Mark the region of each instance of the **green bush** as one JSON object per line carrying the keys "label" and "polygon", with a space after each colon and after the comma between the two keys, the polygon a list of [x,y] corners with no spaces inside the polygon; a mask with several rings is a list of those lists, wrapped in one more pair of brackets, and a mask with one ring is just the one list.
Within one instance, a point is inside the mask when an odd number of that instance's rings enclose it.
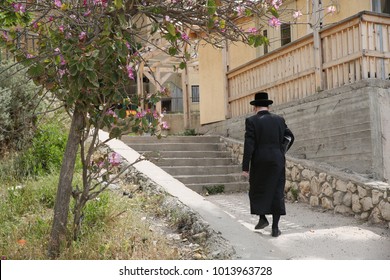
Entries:
{"label": "green bush", "polygon": [[16,169],[19,170],[19,177],[33,176],[47,174],[54,170],[59,170],[62,160],[67,140],[67,133],[63,128],[56,123],[47,123],[38,129],[32,141],[31,146],[22,153],[21,153],[16,162]]}
{"label": "green bush", "polygon": [[38,87],[31,81],[27,77],[24,70],[21,65],[4,64],[0,64],[0,150],[0,157],[11,150],[20,150],[24,149],[26,145],[33,137],[37,119],[34,114],[39,107],[40,98],[37,98]]}

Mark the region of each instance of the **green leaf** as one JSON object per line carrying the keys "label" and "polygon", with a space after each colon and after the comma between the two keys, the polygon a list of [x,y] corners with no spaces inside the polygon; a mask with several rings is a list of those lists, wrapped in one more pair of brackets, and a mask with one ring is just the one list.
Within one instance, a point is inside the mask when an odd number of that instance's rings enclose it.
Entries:
{"label": "green leaf", "polygon": [[208,14],[210,15],[214,15],[217,9],[216,2],[215,0],[208,0],[207,2],[207,6]]}
{"label": "green leaf", "polygon": [[185,69],[186,67],[186,62],[181,62],[179,66],[180,69]]}
{"label": "green leaf", "polygon": [[279,18],[279,15],[276,9],[274,8],[276,7],[272,7],[270,10],[271,14],[277,18]]}
{"label": "green leaf", "polygon": [[168,53],[172,56],[176,55],[178,52],[177,48],[173,47],[170,47],[168,51]]}
{"label": "green leaf", "polygon": [[86,74],[88,81],[96,87],[99,87],[98,78],[97,74],[93,71],[87,71]]}
{"label": "green leaf", "polygon": [[44,66],[40,64],[38,64],[31,66],[28,70],[28,74],[32,77],[38,77],[43,75],[45,71],[45,70]]}
{"label": "green leaf", "polygon": [[121,9],[123,6],[123,0],[114,0],[115,7],[118,9]]}
{"label": "green leaf", "polygon": [[167,23],[166,28],[170,35],[171,34],[172,36],[176,36],[176,30],[175,26],[171,23]]}
{"label": "green leaf", "polygon": [[159,28],[159,23],[152,23],[151,34],[153,34],[157,32]]}
{"label": "green leaf", "polygon": [[109,134],[109,138],[111,139],[115,138],[119,138],[121,136],[122,132],[120,128],[119,127],[115,127],[113,128],[112,128]]}

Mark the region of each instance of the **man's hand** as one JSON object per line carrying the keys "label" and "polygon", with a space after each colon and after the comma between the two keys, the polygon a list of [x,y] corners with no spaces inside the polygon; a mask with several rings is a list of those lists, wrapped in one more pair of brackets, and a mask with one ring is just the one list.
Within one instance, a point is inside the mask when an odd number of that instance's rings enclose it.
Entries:
{"label": "man's hand", "polygon": [[244,178],[249,178],[249,172],[245,171],[243,171],[242,174],[242,176],[246,177]]}

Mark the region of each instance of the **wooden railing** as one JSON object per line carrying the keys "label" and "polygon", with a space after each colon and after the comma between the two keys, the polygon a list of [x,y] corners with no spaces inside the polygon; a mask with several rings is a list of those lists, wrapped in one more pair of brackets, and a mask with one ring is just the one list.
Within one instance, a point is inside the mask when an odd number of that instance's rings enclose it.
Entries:
{"label": "wooden railing", "polygon": [[[227,73],[228,85],[228,99],[229,117],[235,117],[250,113],[252,109],[249,103],[253,98],[255,92],[266,90],[277,105],[316,94],[318,91],[336,88],[345,85],[367,78],[390,79],[390,16],[369,12],[362,12],[354,16],[320,31],[320,65],[315,65],[314,41],[312,33],[290,44],[254,60]],[[316,80],[315,73],[316,66],[321,70],[320,81]]]}

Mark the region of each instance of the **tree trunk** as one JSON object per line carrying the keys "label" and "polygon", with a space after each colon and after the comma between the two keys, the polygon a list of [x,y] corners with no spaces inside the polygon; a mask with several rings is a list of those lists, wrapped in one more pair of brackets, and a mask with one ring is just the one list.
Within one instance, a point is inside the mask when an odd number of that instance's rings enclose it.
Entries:
{"label": "tree trunk", "polygon": [[54,216],[49,243],[48,254],[49,258],[53,259],[58,258],[60,251],[60,245],[66,240],[67,224],[69,209],[70,199],[72,191],[72,183],[77,152],[84,126],[84,116],[81,110],[78,109],[76,104],[73,116],[62,164],[58,186],[54,211]]}

